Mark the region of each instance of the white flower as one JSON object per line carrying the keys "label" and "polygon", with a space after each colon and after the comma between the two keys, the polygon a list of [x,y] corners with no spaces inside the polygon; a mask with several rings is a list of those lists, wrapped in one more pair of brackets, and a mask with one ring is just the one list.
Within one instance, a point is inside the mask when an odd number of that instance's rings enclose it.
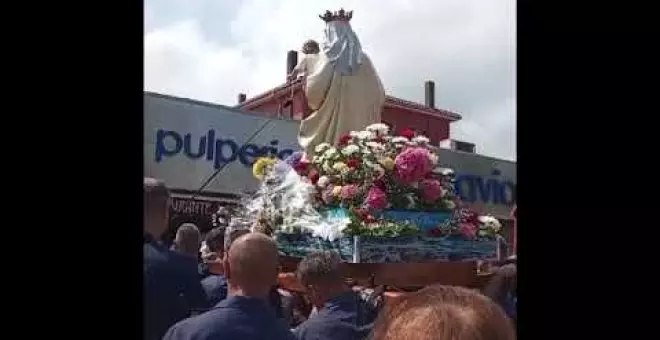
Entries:
{"label": "white flower", "polygon": [[438,161],[438,157],[437,155],[433,153],[429,153],[429,158],[433,166],[437,165]]}
{"label": "white flower", "polygon": [[407,194],[405,196],[406,200],[407,198],[407,203],[406,205],[407,209],[412,209],[416,208],[417,205],[413,194],[411,193]]}
{"label": "white flower", "polygon": [[327,160],[325,162],[324,160],[322,167],[324,172],[328,173],[333,171],[333,169],[332,167]]}
{"label": "white flower", "polygon": [[331,147],[325,151],[323,155],[326,158],[330,158],[334,156],[336,154],[337,150],[336,148],[332,147]]}
{"label": "white flower", "polygon": [[376,123],[370,125],[366,127],[366,130],[369,131],[376,133],[379,135],[387,135],[389,132],[389,128],[386,124],[380,123]]}
{"label": "white flower", "polygon": [[385,146],[382,144],[377,142],[371,141],[367,142],[366,141],[365,145],[372,149],[376,151],[383,151],[385,150]]}
{"label": "white flower", "polygon": [[412,142],[419,145],[425,145],[429,143],[430,141],[430,139],[424,136],[420,135],[418,135],[412,139]]}
{"label": "white flower", "polygon": [[371,131],[365,131],[367,130],[363,131],[359,131],[354,134],[351,131],[351,137],[357,137],[358,139],[365,140],[372,139],[376,137],[375,133]]}
{"label": "white flower", "polygon": [[493,232],[497,232],[501,229],[501,225],[499,221],[495,218],[491,216],[479,216],[478,219],[486,228],[495,231]]}
{"label": "white flower", "polygon": [[329,177],[324,175],[319,178],[317,182],[317,186],[321,188],[325,188],[329,183],[330,181]]}
{"label": "white flower", "polygon": [[352,138],[358,137],[359,133],[358,131],[350,131],[349,134],[350,137],[354,137]]}
{"label": "white flower", "polygon": [[359,152],[360,150],[359,146],[352,144],[350,145],[348,145],[341,150],[342,154],[349,156],[356,152]]}
{"label": "white flower", "polygon": [[324,157],[322,156],[315,156],[317,155],[313,156],[311,162],[314,164],[319,164],[323,162],[324,161]]}
{"label": "white flower", "polygon": [[440,174],[444,176],[449,176],[454,174],[454,172],[453,170],[448,168],[437,167],[433,169],[433,173]]}
{"label": "white flower", "polygon": [[409,142],[408,138],[402,136],[398,136],[391,139],[391,142],[395,144],[401,144]]}
{"label": "white flower", "polygon": [[332,146],[328,143],[325,143],[325,142],[316,146],[315,149],[314,149],[316,153],[318,153],[322,152],[331,147]]}

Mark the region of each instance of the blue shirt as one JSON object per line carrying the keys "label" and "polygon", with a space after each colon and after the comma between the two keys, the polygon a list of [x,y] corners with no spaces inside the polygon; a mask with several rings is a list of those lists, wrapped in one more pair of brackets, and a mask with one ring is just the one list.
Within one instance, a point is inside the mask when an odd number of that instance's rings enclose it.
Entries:
{"label": "blue shirt", "polygon": [[201,284],[206,294],[208,300],[209,306],[214,306],[227,297],[227,283],[223,275],[218,275],[212,274],[201,280]]}
{"label": "blue shirt", "polygon": [[266,299],[251,297],[229,296],[205,313],[181,321],[169,329],[162,340],[296,340],[282,320],[278,319]]}
{"label": "blue shirt", "polygon": [[188,317],[193,309],[207,308],[205,295],[200,283],[196,265],[193,261],[176,254],[158,243],[151,236],[145,235],[143,246],[143,270],[144,340],[160,340],[170,326],[182,319]]}
{"label": "blue shirt", "polygon": [[326,302],[323,308],[315,315],[300,325],[294,332],[298,340],[361,340],[367,337],[371,330],[372,326],[377,314],[368,310],[357,294],[351,291],[342,294]]}

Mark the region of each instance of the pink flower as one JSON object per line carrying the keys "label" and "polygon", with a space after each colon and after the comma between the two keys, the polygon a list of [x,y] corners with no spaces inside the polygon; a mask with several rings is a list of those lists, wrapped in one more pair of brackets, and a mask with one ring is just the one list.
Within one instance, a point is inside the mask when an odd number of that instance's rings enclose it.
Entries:
{"label": "pink flower", "polygon": [[341,198],[344,200],[350,200],[352,199],[358,194],[359,190],[358,186],[354,184],[350,184],[342,187],[341,192]]}
{"label": "pink flower", "polygon": [[371,209],[381,210],[386,208],[388,203],[386,193],[382,190],[376,186],[373,186],[369,191],[366,200],[366,205]]}
{"label": "pink flower", "polygon": [[445,195],[445,190],[441,185],[440,181],[433,179],[425,179],[421,181],[422,191],[422,199],[426,202],[433,202]]}
{"label": "pink flower", "polygon": [[428,149],[419,147],[412,147],[406,149],[397,156],[395,160],[396,168],[396,173],[399,179],[406,183],[416,182],[424,178],[432,170],[433,166],[430,157],[430,153]]}
{"label": "pink flower", "polygon": [[334,187],[331,185],[329,185],[326,189],[322,191],[321,196],[322,199],[325,204],[329,204],[333,202],[334,200],[334,196],[333,191]]}
{"label": "pink flower", "polygon": [[477,230],[478,230],[476,225],[469,223],[460,223],[459,226],[459,231],[464,237],[472,239],[476,238]]}

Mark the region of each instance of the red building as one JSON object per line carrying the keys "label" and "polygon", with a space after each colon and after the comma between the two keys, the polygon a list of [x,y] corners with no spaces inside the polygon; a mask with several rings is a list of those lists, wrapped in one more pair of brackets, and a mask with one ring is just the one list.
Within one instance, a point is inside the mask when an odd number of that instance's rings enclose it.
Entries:
{"label": "red building", "polygon": [[[446,110],[435,108],[435,87],[433,81],[426,81],[425,86],[425,105],[387,95],[382,114],[382,120],[393,128],[393,132],[406,128],[410,128],[430,138],[432,143],[436,145],[442,140],[448,139],[450,135],[450,123],[461,119],[460,114]],[[249,99],[243,94],[239,94],[239,101],[238,108],[255,112],[262,112],[267,116],[283,117],[298,120],[302,119],[312,112],[307,106],[304,94],[302,81],[298,80],[283,84]],[[297,52],[289,51],[287,58],[287,75],[297,63]]]}

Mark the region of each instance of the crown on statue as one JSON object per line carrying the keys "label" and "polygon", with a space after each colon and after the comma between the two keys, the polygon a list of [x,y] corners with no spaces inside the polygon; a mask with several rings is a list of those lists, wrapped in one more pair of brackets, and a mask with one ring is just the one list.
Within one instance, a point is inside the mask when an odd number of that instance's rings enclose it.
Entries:
{"label": "crown on statue", "polygon": [[352,18],[353,11],[345,11],[343,8],[338,11],[332,12],[328,10],[322,15],[319,15],[320,18],[327,23],[327,22],[336,21],[344,21],[349,22]]}

